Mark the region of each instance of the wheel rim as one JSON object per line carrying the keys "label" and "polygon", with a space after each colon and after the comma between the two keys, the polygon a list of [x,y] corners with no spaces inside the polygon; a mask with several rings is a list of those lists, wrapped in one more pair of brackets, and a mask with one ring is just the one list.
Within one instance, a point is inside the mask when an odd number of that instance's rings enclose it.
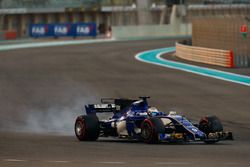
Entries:
{"label": "wheel rim", "polygon": [[85,126],[81,121],[77,121],[75,128],[76,135],[79,136],[83,136],[85,132]]}
{"label": "wheel rim", "polygon": [[150,124],[146,123],[144,123],[144,126],[142,131],[142,135],[144,139],[149,139],[152,135],[152,126],[151,128]]}

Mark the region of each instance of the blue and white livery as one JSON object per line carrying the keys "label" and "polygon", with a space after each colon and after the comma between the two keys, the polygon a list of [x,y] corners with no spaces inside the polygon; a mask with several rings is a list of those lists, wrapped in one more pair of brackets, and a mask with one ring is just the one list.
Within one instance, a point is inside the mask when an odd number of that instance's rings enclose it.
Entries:
{"label": "blue and white livery", "polygon": [[[112,137],[136,140],[144,141],[146,143],[171,142],[203,141],[206,143],[214,143],[223,140],[232,140],[233,138],[232,132],[224,132],[220,120],[215,116],[204,117],[200,120],[199,124],[195,124],[182,115],[178,115],[176,112],[172,111],[167,114],[158,110],[156,107],[149,106],[147,99],[150,97],[141,97],[137,100],[127,99],[102,99],[100,104],[90,104],[85,106],[86,112],[87,115],[82,115],[77,118],[75,124],[75,133],[77,138],[81,141],[92,140],[96,140],[100,137]],[[98,120],[98,113],[113,113],[111,116],[103,120]]]}

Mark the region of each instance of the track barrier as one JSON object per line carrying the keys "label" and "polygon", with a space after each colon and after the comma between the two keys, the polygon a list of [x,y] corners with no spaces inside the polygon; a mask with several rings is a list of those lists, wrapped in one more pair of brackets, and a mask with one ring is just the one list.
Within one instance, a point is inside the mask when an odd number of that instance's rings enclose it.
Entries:
{"label": "track barrier", "polygon": [[197,62],[214,65],[231,68],[233,68],[235,67],[234,58],[234,54],[232,50],[225,50],[215,49],[200,47],[191,46],[178,43],[176,43],[176,56],[181,58],[184,59]]}
{"label": "track barrier", "polygon": [[4,39],[7,40],[12,40],[17,39],[17,32],[15,31],[6,31],[4,34]]}

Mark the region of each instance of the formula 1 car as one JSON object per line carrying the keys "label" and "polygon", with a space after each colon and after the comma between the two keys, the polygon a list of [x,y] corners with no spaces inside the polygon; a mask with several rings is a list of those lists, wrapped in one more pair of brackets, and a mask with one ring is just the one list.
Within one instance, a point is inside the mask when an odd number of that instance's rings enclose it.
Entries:
{"label": "formula 1 car", "polygon": [[[233,140],[232,132],[227,132],[223,131],[223,127],[219,119],[215,116],[209,116],[202,118],[198,124],[193,123],[182,115],[178,115],[177,113],[172,111],[168,114],[159,111],[154,107],[149,107],[147,100],[150,97],[141,97],[137,100],[127,99],[102,99],[100,104],[93,104],[85,105],[86,115],[78,116],[75,122],[75,133],[77,138],[81,141],[94,141],[98,139],[98,137],[113,137],[144,141],[145,143],[172,142],[182,142],[203,141],[209,144],[215,143],[222,140]],[[99,120],[96,113],[113,113],[112,116],[105,120]]]}

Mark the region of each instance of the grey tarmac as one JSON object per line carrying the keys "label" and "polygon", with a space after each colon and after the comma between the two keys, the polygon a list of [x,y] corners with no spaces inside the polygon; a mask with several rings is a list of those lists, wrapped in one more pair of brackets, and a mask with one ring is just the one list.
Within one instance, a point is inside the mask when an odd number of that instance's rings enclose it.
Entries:
{"label": "grey tarmac", "polygon": [[[165,40],[134,41],[97,44],[89,44],[70,46],[24,49],[1,52],[0,59],[0,166],[6,167],[13,166],[25,167],[34,166],[70,166],[74,167],[83,166],[89,167],[122,166],[150,167],[165,166],[200,166],[204,167],[213,166],[229,166],[250,167],[250,149],[250,87],[184,72],[144,63],[137,61],[134,57],[138,52],[170,46],[174,46],[176,40],[172,39]],[[119,140],[110,138],[101,138],[95,142],[78,142],[73,133],[74,120],[77,115],[82,114],[82,108],[84,104],[98,102],[101,97],[125,97],[136,98],[143,95],[151,96],[150,103],[163,111],[174,110],[196,120],[207,115],[216,115],[222,120],[225,130],[233,130],[236,141],[221,142],[213,145],[198,143],[161,144],[150,145],[134,141]],[[248,70],[244,68],[244,74],[249,74]],[[239,73],[239,68],[234,70]]]}

